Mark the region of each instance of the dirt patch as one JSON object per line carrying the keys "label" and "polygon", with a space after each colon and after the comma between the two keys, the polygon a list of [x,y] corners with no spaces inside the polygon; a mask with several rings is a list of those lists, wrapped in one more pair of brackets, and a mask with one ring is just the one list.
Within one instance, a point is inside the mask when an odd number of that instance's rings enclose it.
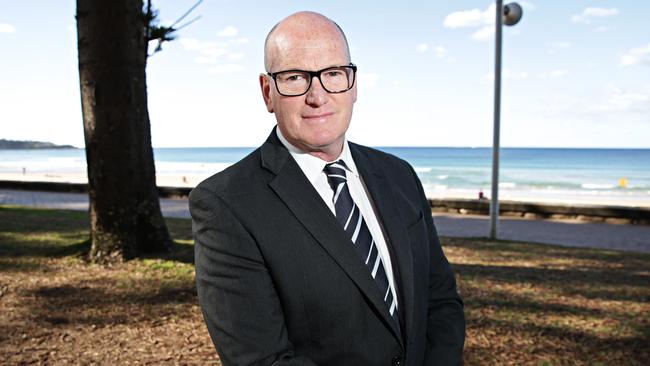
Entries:
{"label": "dirt patch", "polygon": [[87,264],[75,259],[48,260],[38,271],[0,272],[1,293],[0,302],[0,359],[3,364],[46,364],[50,365],[79,364],[205,364],[220,365],[197,304],[192,273],[186,273],[185,279],[178,275],[170,276],[163,271],[152,269],[140,261],[120,265],[109,268]]}

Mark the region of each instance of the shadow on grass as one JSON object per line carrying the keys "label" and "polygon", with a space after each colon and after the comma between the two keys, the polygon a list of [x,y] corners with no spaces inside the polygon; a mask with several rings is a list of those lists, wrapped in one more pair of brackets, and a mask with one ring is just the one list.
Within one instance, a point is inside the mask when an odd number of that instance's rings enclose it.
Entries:
{"label": "shadow on grass", "polygon": [[495,291],[473,288],[465,282],[464,286],[469,296],[465,296],[465,305],[468,310],[468,320],[473,323],[473,313],[488,309],[497,310],[503,316],[512,316],[514,323],[521,321],[528,321],[532,318],[550,316],[560,319],[569,319],[602,320],[615,321],[634,330],[637,334],[642,334],[646,339],[650,339],[650,323],[642,319],[635,318],[635,314],[624,307],[619,307],[615,309],[574,305],[567,303],[555,302],[552,295],[546,297],[541,293],[534,299],[524,295],[520,295],[516,292]]}
{"label": "shadow on grass", "polygon": [[[485,318],[480,320],[475,320],[471,325],[471,332],[494,335],[494,339],[503,340],[503,336],[515,342],[519,339],[528,339],[543,338],[544,343],[529,343],[521,346],[517,352],[507,350],[513,344],[498,344],[489,340],[481,344],[468,345],[465,352],[465,363],[469,365],[484,364],[486,360],[491,360],[490,364],[506,361],[510,364],[543,364],[540,359],[551,361],[550,365],[560,364],[645,365],[650,356],[650,350],[647,337],[640,336],[636,337],[613,338],[600,336],[568,328],[548,325],[524,324],[513,324],[512,322]],[[502,356],[504,360],[495,360],[495,355]],[[534,363],[529,362],[534,356],[538,361]],[[514,356],[522,359],[514,359],[510,356]]]}
{"label": "shadow on grass", "polygon": [[83,211],[63,210],[24,207],[0,206],[0,231],[4,232],[7,231],[21,233],[31,233],[31,234],[56,231],[68,232],[69,231],[88,230],[89,226],[89,222],[88,213]]}
{"label": "shadow on grass", "polygon": [[177,241],[186,242],[192,242],[193,239],[192,234],[192,229],[191,220],[189,219],[169,218],[165,218],[166,223],[171,236]]}
{"label": "shadow on grass", "polygon": [[541,364],[645,365],[650,356],[650,319],[646,310],[650,299],[650,254],[593,249],[571,248],[549,245],[479,239],[442,238],[442,242],[459,280],[459,288],[465,299],[468,329],[468,341],[466,351],[466,364]]}
{"label": "shadow on grass", "polygon": [[[72,241],[66,243],[65,240],[56,243],[50,242],[22,240],[14,240],[10,241],[0,240],[0,256],[7,258],[10,257],[21,257],[25,256],[34,257],[44,257],[55,258],[67,256],[81,256],[89,252],[91,244],[90,239],[76,242]],[[1,235],[0,239],[4,239]]]}
{"label": "shadow on grass", "polygon": [[166,252],[146,253],[139,258],[144,259],[158,259],[177,262],[190,264],[194,264],[194,245],[190,243],[175,241],[170,251]]}
{"label": "shadow on grass", "polygon": [[571,258],[572,260],[599,261],[613,263],[626,262],[626,266],[632,269],[647,269],[650,258],[650,253],[642,253],[588,248],[570,247],[551,244],[540,244],[524,243],[516,241],[500,240],[490,240],[486,238],[472,238],[471,242],[466,239],[448,237],[441,238],[443,245],[452,247],[458,246],[475,251],[477,255],[481,255],[487,258],[491,257],[502,258],[511,256],[515,256],[519,259],[545,257],[551,259]]}
{"label": "shadow on grass", "polygon": [[[89,237],[89,220],[87,212],[17,207],[6,207],[0,206],[0,271],[22,271],[35,269],[43,265],[33,258],[58,258],[68,256],[76,256],[83,257],[89,252],[91,243]],[[170,252],[146,254],[141,258],[150,259],[160,259],[185,263],[194,263],[191,226],[191,221],[186,219],[165,218],[170,234],[175,242]]]}
{"label": "shadow on grass", "polygon": [[535,286],[541,285],[558,289],[565,295],[570,296],[578,295],[586,298],[612,300],[650,301],[650,293],[644,290],[650,282],[650,254],[606,250],[562,247],[552,245],[478,239],[467,240],[452,238],[444,238],[443,245],[450,251],[457,249],[471,256],[454,263],[454,257],[450,258],[455,270],[465,278],[478,281],[483,280],[512,284],[528,283]]}
{"label": "shadow on grass", "polygon": [[0,258],[0,270],[25,270],[37,266],[37,261],[30,260],[20,257],[43,258],[56,258],[74,255],[81,255],[90,249],[88,216],[86,212],[15,207],[0,207]]}
{"label": "shadow on grass", "polygon": [[193,281],[180,281],[169,283],[161,283],[160,279],[155,278],[144,280],[140,279],[129,288],[124,289],[124,281],[104,278],[80,283],[51,286],[43,286],[30,290],[21,291],[21,297],[32,300],[24,304],[31,316],[32,321],[43,326],[49,326],[61,324],[82,325],[94,325],[98,326],[133,323],[145,321],[155,321],[160,318],[172,314],[179,304],[197,304],[196,291]]}
{"label": "shadow on grass", "polygon": [[31,271],[36,270],[42,267],[44,265],[39,261],[31,260],[24,258],[17,260],[14,258],[7,258],[0,255],[0,272],[10,272]]}
{"label": "shadow on grass", "polygon": [[8,272],[31,271],[40,269],[48,266],[43,259],[52,259],[72,256],[85,258],[90,250],[91,244],[90,239],[75,242],[71,240],[69,243],[63,242],[45,242],[41,241],[33,242],[22,240],[6,240],[0,232],[0,272]]}
{"label": "shadow on grass", "polygon": [[[650,275],[636,274],[623,270],[594,269],[590,270],[578,269],[563,269],[533,268],[517,266],[498,266],[467,264],[454,264],[453,268],[466,279],[477,280],[489,280],[502,283],[542,285],[555,288],[567,296],[578,295],[588,298],[608,300],[625,300],[646,302],[650,300],[647,291],[626,291],[636,287],[641,288],[646,287],[650,280]],[[608,289],[604,290],[605,285]]]}

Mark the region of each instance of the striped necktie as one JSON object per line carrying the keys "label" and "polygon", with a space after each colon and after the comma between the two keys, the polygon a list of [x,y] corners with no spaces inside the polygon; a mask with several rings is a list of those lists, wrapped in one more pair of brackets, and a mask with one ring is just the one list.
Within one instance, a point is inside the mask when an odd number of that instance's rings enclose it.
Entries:
{"label": "striped necktie", "polygon": [[343,227],[346,233],[351,240],[358,253],[369,269],[372,276],[375,280],[388,307],[390,314],[395,320],[399,324],[397,316],[397,303],[393,291],[390,286],[384,266],[376,244],[357,205],[353,202],[347,183],[346,171],[347,167],[342,159],[325,166],[324,171],[328,178],[328,182],[334,192],[333,200],[335,208],[336,218]]}

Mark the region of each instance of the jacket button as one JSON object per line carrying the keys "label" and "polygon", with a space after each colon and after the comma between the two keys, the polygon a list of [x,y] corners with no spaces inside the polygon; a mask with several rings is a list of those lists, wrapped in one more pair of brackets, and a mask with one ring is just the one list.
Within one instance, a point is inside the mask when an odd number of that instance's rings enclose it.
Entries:
{"label": "jacket button", "polygon": [[393,366],[398,366],[402,365],[402,360],[400,356],[398,355],[399,356],[394,356],[391,361]]}

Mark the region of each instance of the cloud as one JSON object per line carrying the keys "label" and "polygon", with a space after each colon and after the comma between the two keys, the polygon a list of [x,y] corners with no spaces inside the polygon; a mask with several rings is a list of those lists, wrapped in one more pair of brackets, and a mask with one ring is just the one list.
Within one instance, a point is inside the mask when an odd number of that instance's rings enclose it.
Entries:
{"label": "cloud", "polygon": [[427,51],[429,47],[428,44],[424,43],[420,43],[422,44],[417,45],[416,50],[419,52],[423,53]]}
{"label": "cloud", "polygon": [[628,66],[637,64],[641,64],[650,65],[650,42],[646,45],[630,49],[620,59],[620,65],[624,66]]}
{"label": "cloud", "polygon": [[218,58],[228,53],[227,44],[207,41],[202,41],[192,38],[181,38],[180,42],[185,50],[197,52],[199,55],[195,58],[195,62],[199,64],[216,64]]}
{"label": "cloud", "polygon": [[564,69],[556,69],[558,70],[554,70],[540,74],[540,78],[545,79],[555,79],[563,77],[567,75],[568,75],[568,70]]}
{"label": "cloud", "polygon": [[[198,53],[194,60],[196,64],[207,65],[214,65],[218,68],[224,66],[219,64],[219,58],[226,57],[230,60],[238,60],[244,57],[242,53],[233,51],[230,44],[226,42],[203,41],[193,38],[181,38],[180,42],[184,49],[190,51]],[[223,73],[219,68],[216,73]]]}
{"label": "cloud", "polygon": [[247,44],[251,41],[249,39],[245,37],[240,37],[242,38],[236,38],[238,39],[231,40],[231,43],[240,44]]}
{"label": "cloud", "polygon": [[619,10],[616,8],[604,8],[592,7],[588,7],[582,11],[582,13],[572,16],[571,19],[574,22],[578,23],[582,23],[589,24],[593,18],[598,18],[614,16],[619,14]]}
{"label": "cloud", "polygon": [[471,37],[473,40],[480,41],[487,41],[493,39],[495,32],[496,31],[494,26],[485,26],[480,29],[472,34]]}
{"label": "cloud", "polygon": [[618,124],[633,121],[631,120],[643,121],[647,121],[650,113],[650,84],[629,88],[623,88],[611,84],[591,95],[577,97],[574,95],[557,95],[550,97],[542,103],[546,106],[543,112],[553,116],[568,116],[580,118],[590,122],[601,120],[608,120]]}
{"label": "cloud", "polygon": [[598,113],[603,112],[626,113],[645,113],[650,112],[650,85],[648,85],[644,88],[634,89],[624,89],[610,85],[608,88],[606,98],[599,102],[589,104],[586,109],[587,112],[591,112]]}
{"label": "cloud", "polygon": [[233,73],[241,71],[244,69],[242,65],[236,64],[225,64],[223,65],[217,65],[210,68],[207,70],[212,74],[219,75]]}
{"label": "cloud", "polygon": [[193,38],[181,38],[180,41],[185,50],[196,51],[205,54],[215,54],[222,52],[219,50],[224,50],[229,46],[225,43],[216,42],[208,41],[201,41],[197,39]]}
{"label": "cloud", "polygon": [[231,60],[238,60],[243,58],[244,56],[244,54],[240,53],[231,53],[226,57]]}
{"label": "cloud", "polygon": [[460,28],[480,28],[470,35],[472,40],[479,41],[487,41],[493,39],[495,34],[495,17],[496,5],[491,3],[486,10],[474,9],[454,12],[446,16],[443,22],[444,27],[453,29]]}
{"label": "cloud", "polygon": [[493,24],[495,23],[495,11],[496,9],[494,4],[491,4],[486,10],[482,11],[476,8],[470,10],[454,12],[446,16],[443,23],[444,27],[452,29],[466,27],[478,27]]}
{"label": "cloud", "polygon": [[238,33],[238,29],[233,26],[231,26],[229,25],[222,30],[217,33],[218,36],[221,37],[233,37],[237,35]]}
{"label": "cloud", "polygon": [[533,11],[538,8],[537,7],[536,5],[530,2],[526,1],[519,1],[520,4],[524,10],[525,11]]}
{"label": "cloud", "polygon": [[570,42],[562,41],[558,41],[554,42],[551,42],[546,44],[547,52],[550,54],[555,54],[564,49],[568,49],[572,47],[572,45]]}
{"label": "cloud", "polygon": [[609,28],[604,26],[600,26],[595,29],[595,32],[604,32],[609,30]]}
{"label": "cloud", "polygon": [[4,23],[0,23],[0,33],[12,33],[16,32],[16,28],[13,25]]}
{"label": "cloud", "polygon": [[195,63],[200,64],[209,65],[213,65],[217,63],[217,59],[216,57],[206,56],[198,56],[194,58]]}
{"label": "cloud", "polygon": [[447,53],[446,49],[442,46],[439,46],[435,48],[434,52],[437,59],[442,59],[446,57]]}

